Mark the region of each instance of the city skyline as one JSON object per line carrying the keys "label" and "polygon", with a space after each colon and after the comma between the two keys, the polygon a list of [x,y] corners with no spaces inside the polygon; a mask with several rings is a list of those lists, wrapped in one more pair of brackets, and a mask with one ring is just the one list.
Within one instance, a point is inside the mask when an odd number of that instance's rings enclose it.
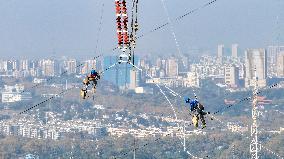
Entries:
{"label": "city skyline", "polygon": [[[256,74],[258,78],[259,86],[264,87],[274,79],[283,78],[283,73],[284,64],[280,57],[283,57],[283,46],[276,47],[274,46],[269,46],[267,50],[263,48],[247,49],[245,51],[245,56],[236,56],[239,52],[236,44],[232,44],[232,52],[230,56],[224,56],[224,45],[220,43],[217,47],[217,54],[212,56],[204,55],[195,58],[195,61],[191,61],[190,57],[185,56],[181,57],[177,56],[169,56],[157,57],[154,59],[148,59],[148,57],[143,57],[141,58],[136,56],[135,61],[135,65],[144,69],[147,72],[142,74],[138,70],[130,65],[122,64],[124,65],[117,66],[104,73],[103,79],[117,86],[122,89],[130,89],[134,90],[139,87],[148,85],[152,83],[162,83],[172,87],[176,87],[180,86],[185,87],[189,87],[193,86],[200,87],[200,79],[213,78],[210,80],[214,81],[214,77],[216,77],[218,82],[225,85],[229,88],[237,89],[242,88],[248,88],[252,86]],[[72,58],[52,59],[47,58],[36,60],[23,59],[11,60],[6,60],[0,59],[0,71],[1,77],[13,77],[17,78],[26,77],[33,77],[35,82],[37,78],[55,77],[56,76],[60,77],[65,74],[73,76],[83,76],[89,73],[92,69],[96,69],[99,72],[114,64],[118,57],[114,56],[105,56],[104,58],[89,60],[80,60]],[[146,73],[155,79],[155,80],[147,79]],[[273,59],[277,59],[276,64],[274,63]],[[144,79],[142,84],[140,79]]]}

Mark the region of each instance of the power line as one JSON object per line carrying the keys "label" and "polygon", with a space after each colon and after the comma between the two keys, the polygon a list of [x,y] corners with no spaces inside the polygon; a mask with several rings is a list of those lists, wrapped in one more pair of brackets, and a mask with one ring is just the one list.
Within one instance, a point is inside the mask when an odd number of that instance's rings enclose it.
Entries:
{"label": "power line", "polygon": [[[283,159],[283,157],[282,157],[278,154],[269,149],[262,145],[264,144],[260,143],[259,145],[263,148],[269,152],[273,154],[279,158]],[[217,121],[224,125],[226,127],[227,127],[225,123],[212,115],[210,115],[211,117],[215,119],[215,121]],[[244,134],[238,131],[237,132],[243,136],[245,136]],[[246,136],[247,139],[248,139],[250,138]]]}
{"label": "power line", "polygon": [[168,10],[165,3],[165,0],[161,0],[162,5],[164,10],[167,17],[168,22],[170,25],[170,29],[172,33],[172,35],[174,39],[176,47],[177,50],[179,55],[181,56],[182,55],[179,43],[177,39],[176,33],[175,33],[171,18],[170,17]]}
{"label": "power line", "polygon": [[[20,94],[26,92],[28,90],[30,90],[38,87],[44,84],[45,83],[37,83],[39,84],[35,84],[31,87],[27,89],[23,90],[19,92]],[[46,82],[48,82],[54,79],[56,77],[54,76],[47,78]],[[60,76],[61,76],[69,72],[67,71],[69,70],[66,70],[59,75]],[[84,63],[82,63],[78,65],[75,67],[75,69],[84,65]],[[99,56],[95,56],[94,59],[96,59],[102,56],[103,55],[97,55]],[[9,100],[15,96],[16,95],[13,95],[11,96],[6,100]]]}
{"label": "power line", "polygon": [[[37,107],[40,106],[40,105],[45,103],[55,98],[57,96],[54,96],[53,96],[49,98],[31,107],[19,113],[19,115],[20,115],[27,112],[28,111]],[[57,95],[58,96],[63,94],[75,88],[75,86],[73,87],[68,89],[61,92]]]}
{"label": "power line", "polygon": [[101,13],[99,25],[98,29],[97,38],[96,42],[95,53],[97,53],[98,47],[100,36],[100,34],[102,30],[102,23],[104,11],[104,3],[103,1],[102,6]]}
{"label": "power line", "polygon": [[[218,0],[214,0],[210,1],[201,6],[190,11],[176,18],[175,21],[178,21],[191,14],[195,12],[212,4],[216,2]],[[146,35],[154,32],[161,29],[166,26],[170,24],[169,22],[166,23],[161,25],[151,30],[147,33],[145,33],[137,37],[137,39],[146,36]],[[35,85],[30,88],[31,89],[35,88],[43,84],[41,83]],[[96,59],[103,56],[103,54],[99,54],[99,55],[94,57],[94,59]],[[46,80],[49,81],[53,79],[55,77],[51,77]],[[64,71],[64,72],[60,74],[60,76],[67,73],[67,71]],[[77,68],[83,65],[84,64],[80,64],[75,67],[76,68]],[[113,51],[117,49],[119,47],[114,47],[116,48],[110,49]],[[23,93],[27,91],[25,90],[24,90],[19,93]],[[101,12],[103,12],[103,7],[102,10]],[[100,14],[103,15],[103,14],[104,13]],[[104,2],[103,5],[104,7]],[[11,96],[10,98],[12,98]]]}
{"label": "power line", "polygon": [[[41,105],[42,104],[46,103],[46,102],[51,100],[55,98],[57,96],[53,96],[49,98],[31,107],[19,113],[19,115],[25,113],[30,110],[35,108]],[[119,62],[115,63],[102,71],[101,74],[102,74],[110,69],[114,67],[118,64],[118,63]],[[67,92],[77,87],[74,86],[70,88],[59,93],[58,96]]]}
{"label": "power line", "polygon": [[[183,19],[185,17],[198,11],[199,10],[209,6],[216,2],[217,2],[217,0],[213,0],[211,1],[210,1],[192,10],[191,10],[188,12],[174,19],[176,20],[173,21],[179,21]],[[146,36],[146,35],[154,32],[161,29],[170,24],[169,22],[162,24],[146,33],[143,34],[137,37],[138,38],[140,38]]]}

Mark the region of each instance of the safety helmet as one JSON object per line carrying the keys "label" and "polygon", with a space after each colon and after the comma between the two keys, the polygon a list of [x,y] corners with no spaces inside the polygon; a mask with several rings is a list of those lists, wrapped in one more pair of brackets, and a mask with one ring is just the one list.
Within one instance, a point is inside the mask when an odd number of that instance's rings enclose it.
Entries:
{"label": "safety helmet", "polygon": [[187,103],[191,100],[190,99],[189,97],[184,97],[185,102]]}
{"label": "safety helmet", "polygon": [[92,71],[91,69],[91,73],[92,75],[96,73],[97,72],[93,69]]}

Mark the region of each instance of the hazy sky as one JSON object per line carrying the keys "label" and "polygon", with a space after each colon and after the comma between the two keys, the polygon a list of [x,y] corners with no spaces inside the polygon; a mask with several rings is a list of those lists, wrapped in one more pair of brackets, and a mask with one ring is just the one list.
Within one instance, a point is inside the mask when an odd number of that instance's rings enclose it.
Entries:
{"label": "hazy sky", "polygon": [[[0,0],[0,57],[30,57],[51,56],[54,51],[57,56],[60,55],[90,57],[95,52],[99,21],[103,2],[104,4],[104,15],[98,48],[99,51],[108,54],[112,54],[111,50],[116,44],[114,4],[114,0]],[[279,42],[284,45],[284,0],[218,0],[212,5],[186,17],[182,21],[176,22],[173,25],[183,53],[188,53],[191,48],[201,48],[212,50],[212,53],[217,50],[217,44],[224,43],[225,47],[229,47],[233,43],[239,43],[241,48],[254,47],[265,47],[268,45],[276,43],[278,35],[280,35]],[[177,52],[172,35],[168,26],[137,41],[137,53],[141,54],[154,53],[173,54]],[[161,4],[161,0],[140,0],[139,9],[139,15],[140,27],[139,34],[146,32],[161,24],[167,22],[167,18],[165,13]],[[202,5],[209,1],[203,0],[165,0],[172,19]]]}

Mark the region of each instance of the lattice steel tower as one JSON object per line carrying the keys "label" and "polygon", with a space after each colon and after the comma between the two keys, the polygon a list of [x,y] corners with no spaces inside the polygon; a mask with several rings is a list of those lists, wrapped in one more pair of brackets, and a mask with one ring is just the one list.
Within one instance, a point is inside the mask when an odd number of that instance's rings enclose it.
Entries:
{"label": "lattice steel tower", "polygon": [[257,110],[257,106],[258,98],[257,100],[258,94],[258,80],[256,72],[256,68],[254,69],[255,73],[255,83],[253,93],[252,110],[252,120],[251,133],[251,137],[252,139],[250,145],[250,149],[251,159],[257,159],[259,158],[258,153],[260,152],[261,148],[261,147],[258,141],[258,125],[257,120],[259,115],[259,111]]}

